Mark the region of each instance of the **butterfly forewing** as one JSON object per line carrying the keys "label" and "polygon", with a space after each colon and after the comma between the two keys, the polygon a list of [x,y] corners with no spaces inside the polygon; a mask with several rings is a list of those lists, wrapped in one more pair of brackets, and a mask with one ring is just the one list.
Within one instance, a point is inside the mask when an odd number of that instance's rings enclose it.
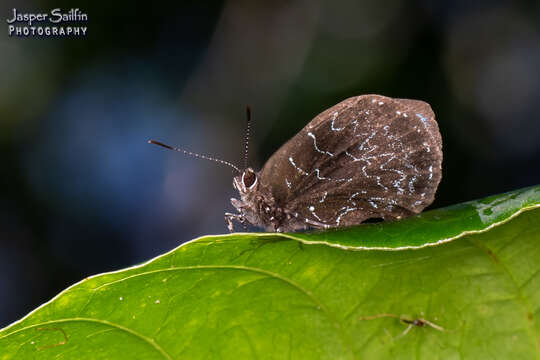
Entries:
{"label": "butterfly forewing", "polygon": [[441,178],[442,142],[433,112],[427,103],[414,100],[394,99],[377,95],[364,95],[347,99],[318,115],[295,136],[280,148],[266,163],[260,174],[261,181],[270,188],[279,206],[299,218],[304,219],[309,226],[322,227],[333,227],[357,224],[369,218],[399,218],[419,212],[433,201],[435,191]]}

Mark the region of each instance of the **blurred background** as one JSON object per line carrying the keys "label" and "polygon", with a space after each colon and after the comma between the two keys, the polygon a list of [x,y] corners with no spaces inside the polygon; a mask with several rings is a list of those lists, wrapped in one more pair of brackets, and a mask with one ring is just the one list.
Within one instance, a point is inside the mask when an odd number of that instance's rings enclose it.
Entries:
{"label": "blurred background", "polygon": [[78,8],[88,17],[86,37],[9,37],[7,21],[0,37],[0,327],[8,325],[70,285],[87,276],[143,262],[199,235],[227,233],[222,214],[232,210],[229,200],[233,193],[231,168],[195,159],[145,143],[151,138],[241,164],[242,158],[246,103],[251,105],[253,113],[250,165],[259,170],[267,158],[317,114],[347,97],[372,93],[428,101],[436,113],[444,143],[443,179],[432,209],[540,183],[540,2],[504,1],[307,0],[258,2],[245,0],[161,3],[153,1],[135,8],[132,1],[27,1],[3,1],[0,10],[5,21],[11,18],[14,10],[37,13]]}

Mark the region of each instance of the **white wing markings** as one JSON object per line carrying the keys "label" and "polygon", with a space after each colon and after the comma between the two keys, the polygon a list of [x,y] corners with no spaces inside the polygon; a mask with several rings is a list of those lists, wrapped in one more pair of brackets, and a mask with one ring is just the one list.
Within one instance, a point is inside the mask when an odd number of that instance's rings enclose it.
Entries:
{"label": "white wing markings", "polygon": [[331,130],[334,131],[340,131],[344,129],[345,129],[346,125],[344,127],[340,128],[336,128],[334,125],[334,123],[338,115],[338,111],[334,112],[331,123]]}
{"label": "white wing markings", "polygon": [[308,131],[308,136],[312,138],[314,143],[314,147],[316,151],[320,153],[329,155],[329,156],[333,157],[335,155],[332,153],[327,151],[323,151],[318,148],[315,135],[313,133],[309,132]]}

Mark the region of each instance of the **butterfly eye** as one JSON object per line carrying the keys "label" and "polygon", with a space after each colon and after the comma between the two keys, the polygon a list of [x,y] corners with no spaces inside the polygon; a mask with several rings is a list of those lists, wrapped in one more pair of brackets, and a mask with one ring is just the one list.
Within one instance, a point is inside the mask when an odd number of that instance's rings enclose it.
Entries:
{"label": "butterfly eye", "polygon": [[256,181],[256,176],[254,172],[252,170],[248,169],[243,173],[242,179],[243,183],[246,188],[251,188],[254,184]]}

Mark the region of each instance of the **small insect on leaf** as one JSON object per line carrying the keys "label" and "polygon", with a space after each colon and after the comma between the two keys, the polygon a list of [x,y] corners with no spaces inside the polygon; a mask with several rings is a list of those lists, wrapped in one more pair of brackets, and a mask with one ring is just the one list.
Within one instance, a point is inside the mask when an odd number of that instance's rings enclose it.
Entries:
{"label": "small insect on leaf", "polygon": [[428,326],[434,329],[443,332],[446,330],[444,328],[432,322],[422,318],[418,318],[412,319],[406,316],[397,316],[399,315],[384,313],[386,314],[379,314],[371,316],[361,317],[360,320],[371,320],[383,318],[392,318],[399,319],[400,322],[407,325],[407,328],[395,339],[398,339],[406,335],[414,326],[419,327],[423,327]]}

